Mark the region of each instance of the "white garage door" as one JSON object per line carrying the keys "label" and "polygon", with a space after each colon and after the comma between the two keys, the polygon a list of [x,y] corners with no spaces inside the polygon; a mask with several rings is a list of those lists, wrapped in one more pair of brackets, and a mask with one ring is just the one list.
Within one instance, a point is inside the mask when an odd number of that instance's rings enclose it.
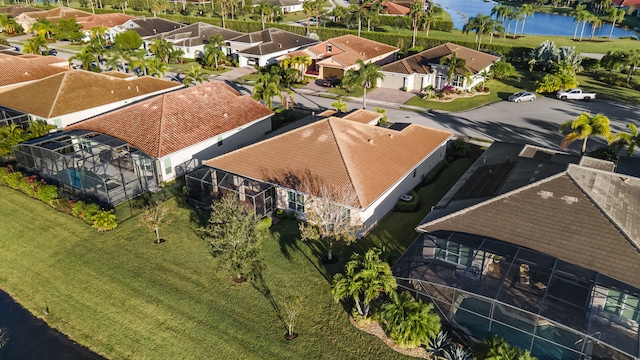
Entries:
{"label": "white garage door", "polygon": [[395,75],[385,74],[385,76],[382,82],[382,87],[384,88],[399,89],[403,89],[404,85],[404,76],[399,75]]}

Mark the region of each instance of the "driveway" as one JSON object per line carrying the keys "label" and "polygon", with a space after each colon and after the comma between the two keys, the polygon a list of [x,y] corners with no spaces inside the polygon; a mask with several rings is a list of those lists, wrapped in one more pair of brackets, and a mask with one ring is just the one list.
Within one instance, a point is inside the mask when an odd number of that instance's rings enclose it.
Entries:
{"label": "driveway", "polygon": [[258,72],[255,68],[251,67],[240,67],[238,68],[233,68],[233,69],[215,77],[211,77],[210,79],[214,79],[218,81],[232,81],[242,76]]}
{"label": "driveway", "polygon": [[412,92],[407,92],[397,89],[377,88],[367,93],[367,100],[373,100],[391,103],[403,104],[410,99],[417,95]]}

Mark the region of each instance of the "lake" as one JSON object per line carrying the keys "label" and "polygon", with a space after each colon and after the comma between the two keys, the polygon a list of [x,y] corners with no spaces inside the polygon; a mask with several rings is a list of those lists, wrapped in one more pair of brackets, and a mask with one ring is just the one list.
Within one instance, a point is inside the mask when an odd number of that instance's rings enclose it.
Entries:
{"label": "lake", "polygon": [[92,352],[88,349],[74,342],[63,334],[51,328],[43,321],[33,316],[7,294],[0,290],[0,326],[7,335],[6,345],[0,349],[0,359],[6,360],[19,359],[45,359],[68,360],[105,360],[104,358]]}
{"label": "lake", "polygon": [[[574,17],[560,14],[540,13],[535,13],[534,17],[528,16],[525,23],[524,33],[531,35],[549,35],[573,37],[575,26]],[[451,16],[455,29],[462,29],[469,18],[479,14],[486,15],[491,15],[491,11],[497,3],[493,1],[486,2],[482,0],[433,0],[433,2],[444,8]],[[613,38],[632,36],[637,37],[638,32],[626,30],[616,27],[613,32]],[[606,23],[601,27],[596,29],[594,37],[608,37],[611,29],[611,23]],[[591,27],[588,23],[584,29],[583,37],[588,39],[591,34]],[[511,25],[511,34],[515,25],[515,20],[511,20]],[[521,22],[519,22],[517,34],[520,34],[521,28]],[[582,24],[578,28],[577,36],[579,38]],[[507,29],[508,21],[504,28]]]}

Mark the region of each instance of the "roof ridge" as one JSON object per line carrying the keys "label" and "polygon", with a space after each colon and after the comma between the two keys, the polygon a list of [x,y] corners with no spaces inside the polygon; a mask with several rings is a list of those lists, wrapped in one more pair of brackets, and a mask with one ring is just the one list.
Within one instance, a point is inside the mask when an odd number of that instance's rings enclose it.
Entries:
{"label": "roof ridge", "polygon": [[160,124],[158,128],[158,148],[157,152],[158,156],[162,154],[163,138],[164,123],[165,101],[166,99],[165,95],[167,94],[161,94],[161,102],[160,120]]}
{"label": "roof ridge", "polygon": [[347,120],[336,118],[329,117],[327,120],[331,133],[340,155],[340,158],[344,166],[351,185],[356,194],[359,205],[363,207],[363,202],[357,188],[354,184],[354,180],[345,160],[345,157],[341,148],[337,137],[333,127],[332,120],[337,122],[343,121],[347,123],[345,124],[353,125],[358,123]]}
{"label": "roof ridge", "polygon": [[435,219],[425,223],[419,224],[416,228],[416,230],[420,231],[420,228],[424,227],[428,225],[433,225],[440,222],[462,215],[494,202],[501,200],[544,183],[553,180],[562,176],[567,175],[567,170],[540,180],[521,187],[513,190],[509,192],[499,195],[476,204],[469,207],[464,208],[447,215],[440,218]]}
{"label": "roof ridge", "polygon": [[62,73],[63,74],[62,79],[59,86],[58,87],[56,95],[53,101],[49,110],[49,112],[47,115],[48,118],[51,118],[54,111],[53,111],[62,91],[61,90],[67,78],[68,74],[74,73],[71,71],[67,71]]}

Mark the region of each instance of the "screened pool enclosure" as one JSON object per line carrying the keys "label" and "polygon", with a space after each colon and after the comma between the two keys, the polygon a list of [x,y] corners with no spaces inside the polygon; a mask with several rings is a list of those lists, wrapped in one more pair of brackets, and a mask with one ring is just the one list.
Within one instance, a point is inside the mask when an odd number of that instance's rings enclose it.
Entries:
{"label": "screened pool enclosure", "polygon": [[73,193],[105,205],[114,206],[157,187],[157,175],[154,159],[125,142],[107,135],[85,130],[74,130],[54,133],[13,146],[14,154],[19,167],[29,172],[38,174],[48,182],[55,184]]}
{"label": "screened pool enclosure", "polygon": [[27,114],[0,106],[0,126],[6,126],[14,124],[18,125],[25,130],[27,129],[30,122],[30,116]]}
{"label": "screened pool enclosure", "polygon": [[212,205],[213,201],[221,198],[226,194],[231,193],[235,194],[241,203],[249,207],[254,209],[259,216],[267,216],[273,211],[274,203],[274,186],[270,184],[257,181],[217,169],[204,166],[186,175],[185,180],[189,197],[189,201],[193,204],[200,207],[208,208]]}
{"label": "screened pool enclosure", "polygon": [[442,231],[431,234],[423,234],[414,242],[394,265],[393,272],[401,286],[418,297],[434,303],[436,309],[464,339],[479,341],[494,333],[505,338],[511,344],[530,351],[541,360],[572,359],[635,359],[640,355],[638,325],[640,318],[640,289],[618,281],[607,276],[531,250],[496,240],[460,233]]}

